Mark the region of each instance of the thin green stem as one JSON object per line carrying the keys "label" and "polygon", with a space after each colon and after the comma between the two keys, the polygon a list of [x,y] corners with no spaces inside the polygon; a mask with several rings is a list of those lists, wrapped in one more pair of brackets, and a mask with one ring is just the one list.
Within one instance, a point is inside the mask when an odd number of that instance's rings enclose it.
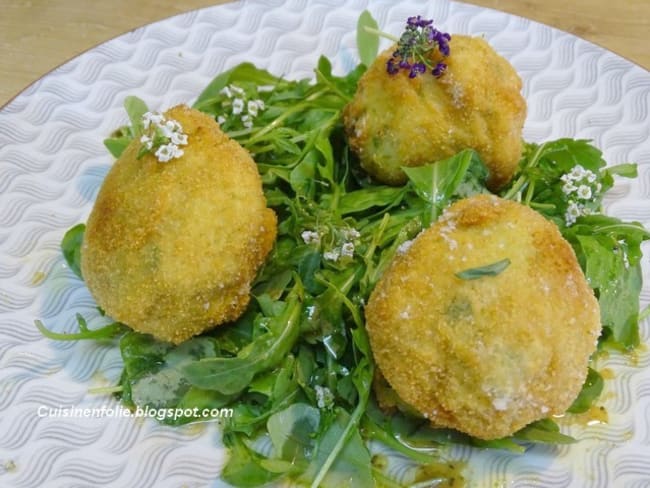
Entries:
{"label": "thin green stem", "polygon": [[396,43],[399,42],[399,38],[395,36],[374,28],[365,25],[364,30],[367,32],[392,41]]}
{"label": "thin green stem", "polygon": [[326,93],[328,89],[322,89],[310,95],[301,103],[297,104],[291,108],[288,109],[279,116],[256,133],[247,141],[242,142],[242,144],[250,144],[255,142],[260,139],[260,137],[266,134],[277,127],[289,117],[294,114],[305,110],[305,109],[310,103]]}
{"label": "thin green stem", "polygon": [[320,70],[316,69],[315,71],[317,75],[321,75],[319,81],[323,83],[329,87],[331,91],[335,93],[340,97],[347,102],[350,102],[352,98],[341,91],[328,79],[324,76]]}
{"label": "thin green stem", "polygon": [[311,485],[311,488],[318,488],[333,464],[341,452],[343,450],[353,431],[359,424],[360,420],[366,409],[369,399],[370,390],[368,389],[363,392],[359,391],[359,402],[352,414],[346,426],[334,447],[316,476]]}
{"label": "thin green stem", "polygon": [[420,450],[412,448],[378,426],[366,416],[362,424],[362,428],[365,435],[404,455],[417,462],[422,463],[430,463],[435,461],[439,461],[439,450],[435,449]]}
{"label": "thin green stem", "polygon": [[[528,181],[528,177],[522,173],[513,185],[503,197],[503,198],[508,199],[514,199],[515,196],[526,187]],[[531,158],[529,164],[523,169],[529,169],[535,167],[538,163],[542,153],[546,147],[547,142],[539,145],[537,149]]]}
{"label": "thin green stem", "polygon": [[86,340],[89,339],[94,340],[111,339],[123,333],[128,329],[122,323],[113,323],[95,330],[91,330],[87,329],[77,333],[60,333],[54,332],[46,328],[44,324],[39,320],[35,320],[34,322],[39,331],[46,337],[53,340],[66,341]]}

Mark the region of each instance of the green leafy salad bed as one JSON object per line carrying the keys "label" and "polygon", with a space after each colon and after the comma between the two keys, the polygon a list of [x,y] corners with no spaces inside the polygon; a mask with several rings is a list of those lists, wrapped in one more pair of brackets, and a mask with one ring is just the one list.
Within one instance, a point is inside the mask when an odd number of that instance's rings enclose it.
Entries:
{"label": "green leafy salad bed", "polygon": [[[112,340],[120,350],[125,365],[118,387],[108,389],[130,408],[183,409],[228,409],[233,414],[220,419],[230,456],[220,476],[234,486],[254,486],[289,480],[316,487],[404,486],[415,483],[457,486],[462,483],[461,469],[446,458],[444,449],[456,443],[523,452],[530,443],[574,443],[550,418],[533,423],[508,438],[485,442],[450,430],[432,428],[425,419],[401,412],[388,415],[378,408],[372,389],[375,367],[364,324],[364,303],[398,249],[436,221],[446,207],[461,198],[487,192],[487,170],[477,153],[468,149],[435,164],[407,169],[408,182],[400,188],[376,184],[365,175],[349,148],[342,127],[342,110],[354,95],[359,78],[377,54],[378,39],[363,26],[377,27],[367,13],[360,19],[358,36],[360,56],[364,62],[345,76],[334,76],[329,59],[320,57],[313,80],[288,81],[245,62],[216,77],[199,96],[193,107],[216,118],[224,131],[252,154],[262,176],[266,200],[278,217],[278,236],[274,249],[254,282],[251,305],[236,322],[222,326],[175,346],[134,331],[117,322],[92,331],[79,315],[79,332],[70,335],[52,332],[36,321],[43,334],[55,340]],[[643,226],[601,214],[603,196],[613,185],[615,176],[636,177],[636,165],[607,166],[600,151],[587,141],[566,138],[542,143],[527,143],[515,178],[498,196],[524,203],[554,222],[572,247],[601,307],[602,328],[599,349],[633,350],[639,343],[639,296],[641,288],[641,243],[650,236]],[[142,137],[140,121],[147,108],[143,102],[130,96],[124,105],[133,124],[119,129],[105,144],[116,158],[133,138]],[[604,378],[590,368],[584,388],[569,410],[570,414],[588,411],[601,394]],[[79,263],[84,224],[69,229],[62,242],[63,256],[81,278]],[[412,467],[395,480],[380,448],[381,444]],[[177,426],[195,420],[192,416],[172,415],[158,420]]]}

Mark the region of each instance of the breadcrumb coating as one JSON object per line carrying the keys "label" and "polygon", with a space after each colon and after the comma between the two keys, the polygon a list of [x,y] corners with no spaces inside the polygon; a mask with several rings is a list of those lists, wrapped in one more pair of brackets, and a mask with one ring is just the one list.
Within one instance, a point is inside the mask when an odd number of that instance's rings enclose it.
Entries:
{"label": "breadcrumb coating", "polygon": [[[402,400],[438,426],[453,428],[481,439],[494,439],[510,435],[533,421],[566,411],[578,394],[586,377],[589,357],[594,352],[601,327],[598,303],[581,270],[573,250],[554,224],[524,205],[492,196],[481,195],[460,201],[448,208],[439,221],[419,235],[408,250],[397,256],[372,293],[365,312],[370,341],[379,369]],[[492,264],[505,259],[511,260],[509,266],[495,275],[470,280],[457,277],[459,272]]]}
{"label": "breadcrumb coating", "polygon": [[401,166],[419,166],[447,158],[466,148],[473,148],[478,152],[490,171],[489,186],[493,189],[504,186],[512,177],[522,154],[522,130],[526,115],[526,102],[521,94],[522,82],[513,67],[481,38],[453,34],[450,44],[450,55],[445,60],[447,68],[443,76],[419,76],[411,79],[405,71],[391,75],[386,72],[386,64],[395,48],[382,52],[361,78],[354,99],[344,109],[344,124],[350,145],[359,157],[362,167],[380,182],[395,185],[402,184],[407,180]]}
{"label": "breadcrumb coating", "polygon": [[182,157],[161,164],[150,152],[138,159],[139,141],[133,141],[106,176],[88,220],[82,250],[82,273],[89,289],[99,305],[108,315],[140,332],[153,334],[156,338],[177,344],[212,327],[238,318],[249,303],[250,285],[274,244],[277,224],[274,212],[267,207],[256,165],[246,150],[225,135],[210,116],[184,106],[176,106],[165,113],[165,117],[179,122],[189,138]]}

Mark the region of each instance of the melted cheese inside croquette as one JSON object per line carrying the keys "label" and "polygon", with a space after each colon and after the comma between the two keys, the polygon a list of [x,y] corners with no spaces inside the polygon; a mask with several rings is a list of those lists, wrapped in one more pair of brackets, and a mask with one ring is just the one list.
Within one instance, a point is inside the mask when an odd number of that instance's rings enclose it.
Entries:
{"label": "melted cheese inside croquette", "polygon": [[82,248],[82,273],[89,289],[99,305],[108,315],[140,332],[149,333],[162,340],[179,343],[216,325],[238,318],[248,304],[251,283],[274,243],[277,227],[275,214],[267,207],[256,165],[246,150],[225,135],[211,117],[184,106],[176,106],[163,115],[178,121],[189,138],[182,156],[161,164],[151,152],[138,159],[141,141],[133,141],[106,176],[88,220]]}
{"label": "melted cheese inside croquette", "polygon": [[[570,244],[563,239],[557,227],[535,211],[521,204],[491,196],[482,195],[460,201],[448,208],[439,221],[420,234],[403,254],[397,255],[371,295],[365,313],[371,346],[379,368],[400,399],[438,426],[453,428],[482,439],[492,439],[508,436],[533,421],[566,411],[578,394],[586,377],[589,357],[594,352],[601,327],[598,303],[582,272]],[[494,270],[479,277],[477,270]]]}
{"label": "melted cheese inside croquette", "polygon": [[453,34],[450,44],[450,56],[444,59],[448,66],[446,72],[438,79],[428,72],[411,79],[405,70],[391,76],[386,70],[386,64],[396,47],[390,48],[381,54],[361,78],[356,94],[344,110],[344,123],[350,145],[359,157],[362,167],[376,179],[384,183],[398,185],[407,181],[401,167],[428,164],[447,158],[466,148],[473,148],[478,152],[490,171],[489,184],[492,189],[502,186],[511,179],[522,154],[522,130],[526,114],[526,102],[521,94],[522,82],[514,68],[481,38]]}

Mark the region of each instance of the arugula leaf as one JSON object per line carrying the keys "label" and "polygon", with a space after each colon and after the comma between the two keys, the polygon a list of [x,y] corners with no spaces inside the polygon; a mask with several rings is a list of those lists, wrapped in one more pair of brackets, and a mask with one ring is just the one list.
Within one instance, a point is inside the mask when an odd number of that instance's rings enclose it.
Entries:
{"label": "arugula leaf", "polygon": [[143,126],[142,117],[149,110],[144,101],[137,97],[133,96],[127,96],[124,101],[124,107],[129,119],[130,124],[122,127],[117,130],[109,137],[104,140],[104,144],[114,158],[118,159],[134,138],[139,138],[143,131]]}
{"label": "arugula leaf", "polygon": [[378,25],[376,21],[368,10],[364,10],[359,17],[357,24],[356,37],[358,53],[362,64],[366,66],[370,66],[376,57],[379,49],[379,36],[366,30],[367,27],[378,31]]}
{"label": "arugula leaf", "polygon": [[69,267],[79,278],[83,279],[81,268],[81,248],[83,241],[86,226],[83,224],[77,224],[68,230],[65,234],[61,242],[61,247],[63,255]]}
{"label": "arugula leaf", "polygon": [[585,380],[585,382],[579,394],[567,411],[570,413],[583,413],[589,410],[589,409],[602,392],[604,385],[604,381],[602,377],[598,372],[591,368],[588,368],[588,374]]}
{"label": "arugula leaf", "polygon": [[243,349],[239,353],[236,357],[230,358],[214,357],[192,361],[182,367],[185,377],[192,385],[202,388],[214,390],[226,395],[238,393],[244,389],[258,373],[268,370],[277,364],[292,348],[299,334],[301,307],[298,286],[296,285],[292,294],[289,298],[282,314],[272,319],[276,324],[276,328],[281,330],[277,333],[269,332],[255,339]]}
{"label": "arugula leaf", "polygon": [[640,340],[638,323],[639,315],[639,297],[642,285],[642,276],[640,262],[642,241],[650,238],[650,234],[640,224],[624,223],[616,218],[595,215],[581,218],[577,224],[565,230],[563,234],[572,245],[589,283],[594,290],[599,302],[603,327],[607,332],[602,339],[613,346],[629,349],[638,345]]}
{"label": "arugula leaf", "polygon": [[149,111],[149,110],[145,102],[139,98],[134,96],[127,96],[124,102],[124,106],[130,121],[131,127],[131,135],[135,138],[139,137],[143,131],[143,125],[142,118],[145,113]]}
{"label": "arugula leaf", "polygon": [[[630,164],[608,167],[602,157],[602,152],[587,141],[565,138],[540,144],[527,144],[518,172],[510,187],[501,192],[503,197],[521,201],[535,209],[557,224],[563,235],[572,245],[587,279],[599,300],[603,329],[600,344],[617,348],[629,349],[639,345],[638,319],[641,278],[640,259],[642,242],[650,238],[650,234],[638,223],[624,223],[617,219],[600,214],[603,195],[614,183],[613,175],[632,177],[636,176],[636,165]],[[573,224],[567,217],[568,208],[576,196],[565,175],[580,168],[591,172],[588,182],[590,198],[582,203],[582,214]]]}
{"label": "arugula leaf", "polygon": [[314,445],[314,435],[318,429],[320,418],[319,410],[305,403],[294,403],[285,409],[270,416],[267,422],[267,429],[275,450],[276,456],[285,460],[294,462],[308,460]]}
{"label": "arugula leaf", "polygon": [[428,211],[423,215],[425,228],[435,221],[441,214],[444,208],[452,202],[452,198],[458,191],[462,189],[462,196],[466,197],[477,193],[484,192],[487,170],[476,152],[468,149],[460,152],[456,155],[441,161],[419,167],[402,167],[406,174],[414,190],[428,205]]}
{"label": "arugula leaf", "polygon": [[264,468],[262,464],[264,457],[254,451],[246,445],[239,435],[231,432],[224,432],[223,439],[224,445],[229,448],[230,452],[229,458],[223,469],[221,476],[223,480],[232,485],[240,487],[256,487],[263,486],[277,479],[280,475]]}
{"label": "arugula leaf", "polygon": [[344,215],[363,212],[374,207],[392,208],[400,204],[406,195],[406,188],[382,186],[375,186],[354,190],[356,191],[347,192],[340,197],[338,207],[339,212]]}
{"label": "arugula leaf", "polygon": [[120,343],[120,349],[127,379],[129,383],[150,372],[155,371],[163,365],[165,356],[173,348],[172,344],[154,339],[151,335],[130,331],[121,338]]}
{"label": "arugula leaf", "polygon": [[234,83],[244,82],[260,86],[272,86],[285,81],[265,71],[248,62],[244,62],[222,73],[213,79],[201,93],[193,104],[193,108],[198,110],[210,112],[214,105],[215,101],[220,100],[220,91],[229,84]]}
{"label": "arugula leaf", "polygon": [[576,199],[575,193],[566,191],[565,182],[561,179],[577,167],[593,173],[595,179],[589,183],[591,196],[582,203],[588,213],[599,213],[602,203],[602,196],[613,184],[612,174],[605,169],[606,163],[602,157],[602,152],[586,140],[564,138],[539,144],[529,143],[525,144],[524,156],[520,162],[518,171],[509,186],[500,193],[505,198],[520,201],[532,207],[558,224],[560,228],[565,227],[566,215],[570,203]]}
{"label": "arugula leaf", "polygon": [[104,144],[114,158],[119,158],[129,145],[133,139],[129,133],[117,132],[115,136],[110,137],[104,140]]}
{"label": "arugula leaf", "polygon": [[638,175],[638,169],[637,164],[631,163],[626,163],[607,167],[606,170],[610,175],[615,175],[624,177],[629,178],[636,178]]}
{"label": "arugula leaf", "polygon": [[517,440],[538,443],[565,444],[571,444],[576,442],[576,439],[570,436],[561,433],[557,424],[550,419],[544,419],[532,423],[515,433],[512,437]]}
{"label": "arugula leaf", "polygon": [[54,332],[46,328],[44,324],[39,320],[35,320],[35,325],[42,334],[49,339],[63,341],[92,340],[103,340],[112,339],[125,333],[129,329],[124,325],[117,322],[112,323],[97,329],[88,329],[86,321],[82,315],[77,314],[76,318],[79,329],[78,333],[60,333]]}
{"label": "arugula leaf", "polygon": [[371,468],[371,456],[358,431],[350,427],[354,424],[354,420],[344,409],[337,409],[329,426],[320,436],[312,462],[300,478],[301,481],[311,483],[311,488],[339,488],[343,486],[357,486],[361,487],[374,486]]}

